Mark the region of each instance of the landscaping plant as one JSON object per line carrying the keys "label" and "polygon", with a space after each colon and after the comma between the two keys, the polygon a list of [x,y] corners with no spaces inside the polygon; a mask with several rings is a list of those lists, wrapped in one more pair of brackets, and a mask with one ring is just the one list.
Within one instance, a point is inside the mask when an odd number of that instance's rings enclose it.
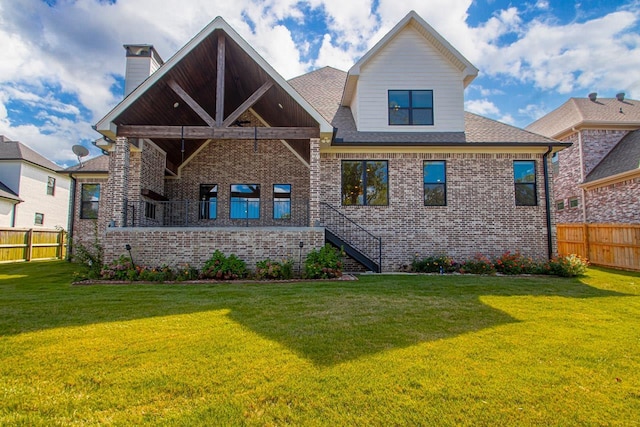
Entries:
{"label": "landscaping plant", "polygon": [[305,277],[311,279],[328,279],[342,276],[342,270],[343,266],[342,259],[344,255],[342,251],[328,244],[327,244],[319,250],[313,249],[307,256],[305,263]]}
{"label": "landscaping plant", "polygon": [[244,278],[247,276],[247,270],[245,262],[240,259],[234,254],[232,254],[227,257],[221,251],[216,250],[210,259],[206,261],[201,271],[200,276],[201,279],[234,280]]}

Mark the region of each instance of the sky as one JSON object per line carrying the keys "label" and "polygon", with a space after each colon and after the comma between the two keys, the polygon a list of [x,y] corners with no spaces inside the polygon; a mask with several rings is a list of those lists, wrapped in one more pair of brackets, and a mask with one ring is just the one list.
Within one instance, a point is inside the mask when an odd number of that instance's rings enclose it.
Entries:
{"label": "sky", "polygon": [[640,99],[640,0],[534,0],[521,2],[502,0],[69,0],[0,0],[0,134],[23,143],[62,166],[70,166],[77,162],[71,148],[75,143],[89,147],[92,156],[100,153],[91,143],[101,136],[91,128],[123,98],[125,59],[124,44],[153,44],[165,62],[217,16],[221,16],[284,77],[288,79],[328,65],[346,71],[410,11],[414,10],[481,71],[465,92],[465,109],[522,128],[573,97],[586,97],[589,92],[597,92],[600,97],[613,97],[619,92],[625,92],[627,98]]}

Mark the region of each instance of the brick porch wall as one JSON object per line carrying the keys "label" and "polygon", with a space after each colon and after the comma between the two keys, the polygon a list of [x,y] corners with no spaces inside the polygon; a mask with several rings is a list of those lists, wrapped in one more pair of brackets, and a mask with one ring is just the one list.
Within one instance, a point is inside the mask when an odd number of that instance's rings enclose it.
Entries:
{"label": "brick porch wall", "polygon": [[[373,234],[382,237],[382,271],[399,270],[410,264],[416,252],[421,256],[443,253],[461,260],[472,257],[477,253],[488,255],[499,255],[505,251],[517,251],[536,258],[545,258],[547,254],[547,234],[542,159],[541,155],[481,154],[350,154],[323,153],[321,162],[322,199],[340,210]],[[341,160],[388,160],[389,182],[389,206],[341,206]],[[440,207],[423,206],[423,160],[447,160],[447,206]],[[515,206],[513,174],[513,160],[525,160],[536,159],[538,206]]]}
{"label": "brick porch wall", "polygon": [[113,228],[107,229],[104,242],[105,249],[104,260],[108,263],[122,255],[128,255],[124,245],[131,244],[134,262],[139,265],[158,266],[165,264],[173,267],[183,265],[187,263],[200,269],[217,248],[227,255],[234,254],[247,263],[248,268],[254,269],[256,262],[269,258],[274,260],[293,259],[297,271],[300,254],[299,242],[303,242],[302,263],[311,249],[319,249],[324,243],[324,228],[163,228],[135,228]]}
{"label": "brick porch wall", "polygon": [[[97,232],[98,239],[102,239],[109,221],[108,199],[106,196],[108,193],[107,180],[106,176],[103,178],[76,178],[76,185],[74,208],[73,230],[72,232],[73,244],[81,244],[85,246],[91,245],[95,241],[96,233]],[[82,184],[100,184],[101,197],[99,202],[98,215],[98,219],[80,219],[81,199],[81,192]]]}

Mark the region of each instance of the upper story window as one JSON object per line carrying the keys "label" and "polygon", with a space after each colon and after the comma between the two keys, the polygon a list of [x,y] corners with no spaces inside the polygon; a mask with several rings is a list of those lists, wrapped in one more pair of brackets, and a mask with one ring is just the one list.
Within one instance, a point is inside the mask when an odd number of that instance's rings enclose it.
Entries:
{"label": "upper story window", "polygon": [[445,161],[425,161],[423,166],[424,184],[424,206],[446,206],[446,168]]}
{"label": "upper story window", "polygon": [[260,184],[233,184],[231,187],[230,219],[256,219],[260,218]]}
{"label": "upper story window", "polygon": [[47,184],[47,188],[46,192],[48,196],[49,195],[53,196],[55,191],[55,182],[56,182],[55,178],[51,177],[48,177]]}
{"label": "upper story window", "polygon": [[535,161],[514,161],[513,164],[515,191],[515,202],[516,206],[537,206],[536,176]]}
{"label": "upper story window", "polygon": [[100,196],[100,184],[82,184],[81,191],[80,219],[97,219],[98,215]]}
{"label": "upper story window", "polygon": [[552,154],[551,162],[552,160],[552,170],[554,175],[557,175],[559,172],[559,154],[560,153],[556,152]]}
{"label": "upper story window", "polygon": [[218,184],[200,184],[200,199],[199,219],[217,219],[217,208],[218,188]]}
{"label": "upper story window", "polygon": [[388,90],[389,125],[434,125],[433,106],[433,90]]}
{"label": "upper story window", "polygon": [[388,205],[388,165],[387,161],[342,161],[342,206],[355,205],[384,206]]}

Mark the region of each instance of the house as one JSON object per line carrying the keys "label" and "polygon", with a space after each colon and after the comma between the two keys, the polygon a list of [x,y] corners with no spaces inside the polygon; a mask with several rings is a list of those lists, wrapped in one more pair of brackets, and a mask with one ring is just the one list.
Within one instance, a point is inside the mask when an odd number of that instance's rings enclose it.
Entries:
{"label": "house", "polygon": [[60,167],[39,154],[20,142],[13,141],[0,134],[0,227],[11,227],[28,228],[39,227],[52,229],[57,228],[68,229],[70,188],[70,180],[68,176],[59,174]]}
{"label": "house", "polygon": [[572,142],[571,147],[553,155],[553,173],[555,215],[558,223],[640,223],[640,117],[640,101],[625,98],[625,93],[620,93],[614,98],[598,98],[596,93],[591,93],[588,98],[572,98],[555,110],[529,125],[526,129],[561,141]]}
{"label": "house", "polygon": [[[374,272],[404,269],[416,255],[446,254],[462,259],[481,253],[494,256],[508,250],[543,259],[554,253],[554,233],[548,165],[552,154],[570,145],[464,111],[464,90],[479,71],[419,16],[412,11],[346,73],[329,66],[286,81],[219,16],[165,63],[151,45],[127,45],[127,75],[139,80],[125,85],[132,91],[94,127],[104,137],[97,145],[108,153],[108,174],[86,178],[77,186],[74,235],[96,223],[106,260],[118,258],[129,244],[137,263],[201,266],[215,249],[236,254],[251,266],[263,259],[299,258],[328,242],[343,247],[351,260]],[[77,206],[91,205],[98,218],[83,217]],[[155,70],[150,76],[129,70]],[[98,203],[94,187],[100,185]]]}

